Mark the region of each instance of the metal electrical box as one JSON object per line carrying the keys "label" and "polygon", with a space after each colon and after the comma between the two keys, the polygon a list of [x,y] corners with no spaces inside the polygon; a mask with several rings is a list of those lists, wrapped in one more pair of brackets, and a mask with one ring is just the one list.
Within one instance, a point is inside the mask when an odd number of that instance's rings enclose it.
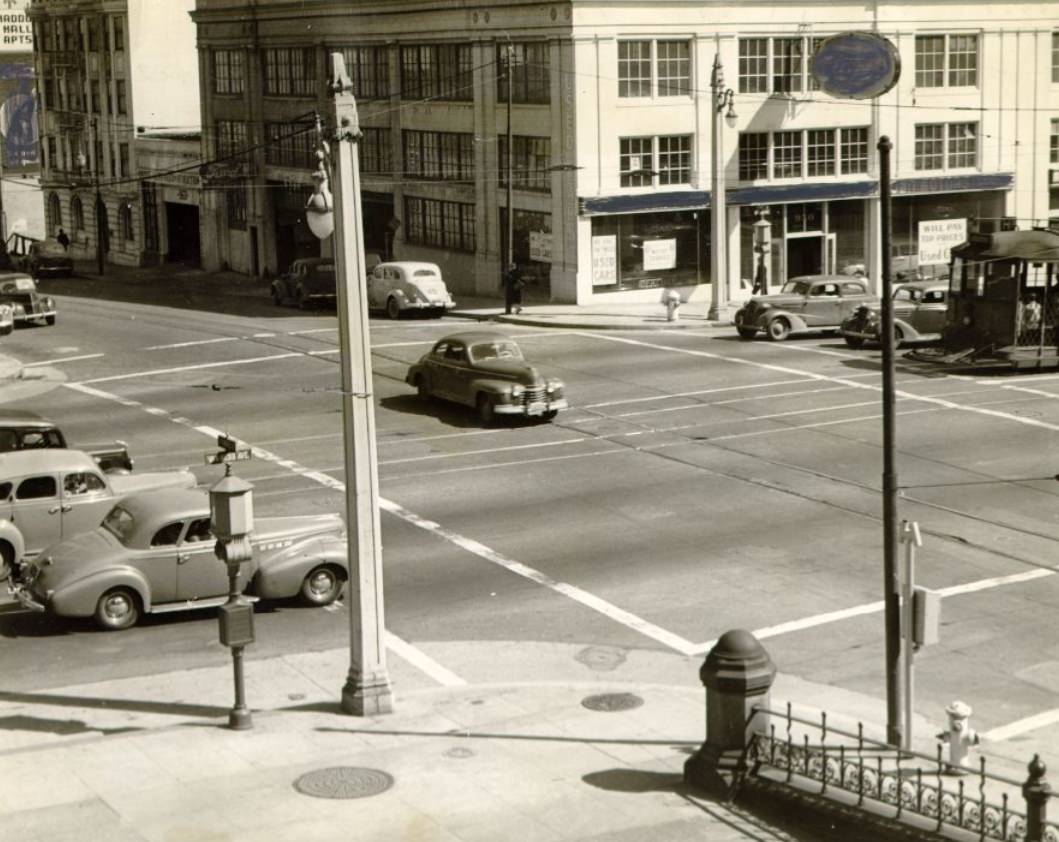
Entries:
{"label": "metal electrical box", "polygon": [[938,643],[940,639],[940,629],[941,597],[940,593],[921,587],[914,587],[913,592],[913,642],[918,646],[926,646]]}
{"label": "metal electrical box", "polygon": [[241,601],[222,605],[219,609],[220,633],[220,644],[230,647],[244,646],[254,641],[253,614],[253,605],[248,602]]}

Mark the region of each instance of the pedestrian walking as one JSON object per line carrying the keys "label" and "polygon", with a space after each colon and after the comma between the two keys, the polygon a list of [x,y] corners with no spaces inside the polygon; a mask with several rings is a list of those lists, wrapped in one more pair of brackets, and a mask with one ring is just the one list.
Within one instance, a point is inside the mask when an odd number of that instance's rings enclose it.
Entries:
{"label": "pedestrian walking", "polygon": [[524,284],[521,271],[518,266],[513,264],[502,278],[505,300],[505,314],[511,314],[513,309],[516,314],[522,313],[522,291]]}
{"label": "pedestrian walking", "polygon": [[62,227],[60,227],[56,238],[58,242],[65,249],[63,250],[68,250],[70,243],[70,239]]}

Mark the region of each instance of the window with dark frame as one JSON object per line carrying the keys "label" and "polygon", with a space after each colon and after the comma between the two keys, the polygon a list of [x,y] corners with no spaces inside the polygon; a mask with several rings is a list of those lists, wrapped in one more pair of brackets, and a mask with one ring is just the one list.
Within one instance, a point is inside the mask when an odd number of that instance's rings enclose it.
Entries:
{"label": "window with dark frame", "polygon": [[245,90],[245,56],[242,50],[213,50],[214,78],[214,93],[225,95],[243,94]]}
{"label": "window with dark frame", "polygon": [[865,126],[839,129],[812,129],[770,133],[766,132],[741,133],[739,137],[739,180],[750,181],[775,178],[820,177],[866,173],[868,169],[868,130]]}
{"label": "window with dark frame", "polygon": [[802,131],[782,131],[772,133],[773,165],[773,178],[799,178],[803,176]]}
{"label": "window with dark frame", "polygon": [[739,40],[738,81],[740,93],[767,93],[769,76],[768,57],[769,38],[741,38]]}
{"label": "window with dark frame", "polygon": [[244,159],[248,153],[248,138],[247,123],[240,121],[219,120],[215,125],[215,145],[217,158],[229,158]]}
{"label": "window with dark frame", "polygon": [[975,168],[978,164],[978,122],[962,122],[943,124],[920,124],[915,126],[915,145],[914,166],[916,170],[937,170]]}
{"label": "window with dark frame", "polygon": [[404,130],[402,134],[402,146],[404,153],[403,171],[406,178],[459,181],[473,184],[475,175],[474,162],[474,139],[472,133],[464,133]]}
{"label": "window with dark frame", "polygon": [[130,145],[127,143],[120,143],[118,147],[119,155],[119,166],[118,175],[121,177],[127,177],[130,173]]}
{"label": "window with dark frame", "polygon": [[113,45],[112,49],[116,52],[124,52],[125,47],[124,22],[124,17],[119,15],[112,18]]}
{"label": "window with dark frame", "polygon": [[651,43],[648,39],[638,41],[618,41],[618,96],[623,98],[649,97],[651,93]]}
{"label": "window with dark frame", "polygon": [[661,136],[657,138],[657,151],[658,162],[657,167],[659,184],[665,185],[676,184],[688,184],[691,180],[691,135],[679,135],[677,136]]}
{"label": "window with dark frame", "polygon": [[366,174],[376,174],[392,176],[393,172],[390,129],[386,128],[370,127],[362,127],[362,137],[359,142],[361,171]]}
{"label": "window with dark frame", "polygon": [[72,229],[76,232],[83,232],[85,229],[83,206],[82,199],[78,196],[74,196],[71,200],[71,209]]}
{"label": "window with dark frame", "polygon": [[127,90],[125,80],[117,79],[115,83],[117,106],[117,113],[120,115],[127,115]]}
{"label": "window with dark frame", "polygon": [[618,97],[623,98],[636,98],[689,96],[691,92],[690,42],[686,40],[629,40],[618,42]]}
{"label": "window with dark frame", "polygon": [[840,132],[842,174],[868,173],[868,128],[842,128]]}
{"label": "window with dark frame", "polygon": [[914,169],[919,170],[940,170],[944,168],[944,124],[920,124],[915,127]]}
{"label": "window with dark frame", "polygon": [[226,213],[227,227],[233,230],[247,230],[247,203],[246,188],[244,182],[233,182],[224,185]]}
{"label": "window with dark frame", "polygon": [[653,177],[653,137],[632,137],[620,139],[619,147],[620,183],[622,187],[628,187],[651,186]]}
{"label": "window with dark frame", "polygon": [[1059,32],[1053,32],[1051,36],[1051,81],[1054,83],[1059,83]]}
{"label": "window with dark frame", "polygon": [[354,96],[358,99],[376,100],[389,98],[391,91],[389,76],[389,48],[384,45],[345,46],[342,50],[347,72],[352,82]]}
{"label": "window with dark frame", "polygon": [[801,36],[791,38],[772,38],[772,93],[789,93],[802,91],[804,65],[803,56],[804,40]]}
{"label": "window with dark frame", "polygon": [[122,202],[119,207],[118,211],[119,231],[120,236],[123,242],[130,243],[135,240],[135,231],[133,211],[131,204],[127,202]]}
{"label": "window with dark frame", "polygon": [[508,71],[512,81],[512,102],[518,104],[549,104],[551,99],[550,48],[546,42],[523,42],[510,45],[511,67],[508,68],[509,44],[497,44],[496,59],[498,71],[497,82],[497,96],[499,102],[507,102]]}
{"label": "window with dark frame", "polygon": [[265,96],[282,96],[311,97],[317,94],[317,84],[314,48],[281,47],[265,49],[264,54],[265,86]]}
{"label": "window with dark frame", "polygon": [[768,177],[768,156],[769,136],[767,132],[745,132],[739,134],[739,146],[738,150],[739,166],[739,179],[746,181],[764,179]]}
{"label": "window with dark frame", "polygon": [[299,132],[299,125],[294,123],[265,123],[267,143],[265,149],[265,159],[268,164],[300,169],[315,169],[317,159],[315,153],[315,132],[311,130],[308,124],[303,125]]}
{"label": "window with dark frame", "polygon": [[657,97],[689,96],[691,91],[690,74],[690,43],[686,40],[656,41]]}
{"label": "window with dark frame", "polygon": [[401,89],[401,99],[457,101],[473,101],[472,49],[470,44],[436,44],[432,45],[408,45],[400,47]]}
{"label": "window with dark frame", "polygon": [[[514,135],[512,165],[514,185],[516,189],[548,192],[551,188],[551,155],[550,138]],[[507,187],[507,140],[505,136],[498,136],[498,175],[500,186]]]}
{"label": "window with dark frame", "polygon": [[408,243],[449,249],[473,253],[476,248],[476,233],[474,204],[455,202],[411,196],[405,196],[405,236]]}
{"label": "window with dark frame", "polygon": [[806,140],[807,164],[806,168],[807,176],[811,177],[835,175],[836,168],[835,131],[830,129],[823,130],[806,130]]}
{"label": "window with dark frame", "polygon": [[1059,119],[1052,118],[1050,122],[1049,155],[1049,159],[1050,163],[1059,164]]}

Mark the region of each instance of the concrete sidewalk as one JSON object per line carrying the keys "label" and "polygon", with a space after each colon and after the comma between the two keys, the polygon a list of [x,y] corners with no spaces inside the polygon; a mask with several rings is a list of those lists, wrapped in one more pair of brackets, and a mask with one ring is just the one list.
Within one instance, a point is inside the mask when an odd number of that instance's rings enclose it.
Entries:
{"label": "concrete sidewalk", "polygon": [[[417,650],[453,671],[437,680],[391,651],[389,666],[395,697],[395,713],[370,719],[344,715],[337,703],[349,661],[346,649],[247,661],[247,697],[255,718],[253,729],[236,733],[225,726],[233,694],[228,650],[211,643],[217,666],[30,692],[0,692],[0,838],[37,842],[177,840],[456,840],[682,840],[813,840],[825,838],[781,814],[768,821],[684,787],[682,765],[705,737],[704,691],[698,684],[698,659],[658,651],[526,642],[416,642]],[[829,710],[830,727],[855,727],[855,719],[878,723],[884,705],[876,699],[780,674],[773,688],[773,707],[782,710],[789,698],[797,715],[811,715],[814,705]],[[592,699],[602,694],[615,710],[594,710]]]}

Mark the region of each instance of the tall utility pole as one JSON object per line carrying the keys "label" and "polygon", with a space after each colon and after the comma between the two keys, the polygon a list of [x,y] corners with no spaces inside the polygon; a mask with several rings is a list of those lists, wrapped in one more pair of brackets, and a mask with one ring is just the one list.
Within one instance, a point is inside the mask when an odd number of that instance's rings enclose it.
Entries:
{"label": "tall utility pole", "polygon": [[895,746],[902,746],[900,675],[901,641],[900,614],[900,589],[897,564],[898,534],[896,452],[894,341],[894,320],[891,286],[892,262],[891,258],[892,212],[890,156],[893,145],[887,135],[878,140],[879,161],[881,245],[881,298],[883,465],[882,482],[883,502],[885,670],[886,674],[887,742]]}
{"label": "tall utility pole", "polygon": [[348,601],[350,608],[351,665],[342,692],[342,709],[354,715],[369,716],[392,712],[393,702],[386,660],[381,539],[375,427],[359,168],[356,145],[361,135],[356,105],[341,53],[332,53],[335,133],[332,140],[332,186],[335,213],[334,244],[337,284],[345,478],[345,496],[349,567]]}
{"label": "tall utility pole", "polygon": [[[716,320],[723,318],[727,305],[727,211],[724,176],[723,121],[726,117],[734,121],[735,116],[732,105],[734,91],[725,88],[723,69],[718,51],[712,69],[712,96],[711,135],[712,139],[711,194],[710,204],[711,214],[711,301],[707,319]],[[729,114],[721,116],[727,106]]]}
{"label": "tall utility pole", "polygon": [[507,213],[507,234],[504,273],[510,271],[514,265],[513,248],[514,219],[513,196],[513,146],[512,123],[513,84],[512,69],[514,56],[513,45],[508,43],[506,51],[506,61],[505,74],[507,99],[506,131]]}
{"label": "tall utility pole", "polygon": [[106,224],[105,219],[105,209],[100,190],[100,168],[102,164],[101,145],[98,141],[98,130],[96,118],[92,117],[91,123],[93,170],[95,201],[96,231],[96,252],[97,274],[104,275],[104,238]]}

